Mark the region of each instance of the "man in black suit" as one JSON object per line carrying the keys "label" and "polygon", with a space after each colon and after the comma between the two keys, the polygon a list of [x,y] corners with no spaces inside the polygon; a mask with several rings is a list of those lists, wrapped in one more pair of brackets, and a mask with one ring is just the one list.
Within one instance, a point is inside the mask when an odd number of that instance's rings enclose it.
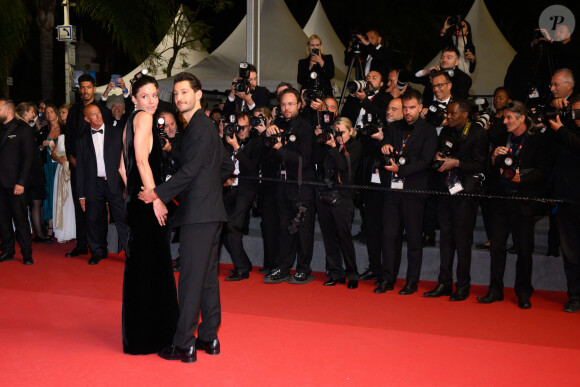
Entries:
{"label": "man in black suit", "polygon": [[14,232],[12,227],[13,221],[16,229],[16,237],[21,247],[21,252],[23,256],[23,264],[28,265],[33,264],[31,244],[31,234],[25,197],[24,192],[27,188],[29,175],[32,165],[35,143],[33,131],[25,122],[15,118],[15,106],[11,100],[0,99],[0,164],[3,170],[0,174],[0,262],[14,260],[15,247]]}
{"label": "man in black suit", "polygon": [[[503,115],[507,130],[499,146],[494,149],[491,158],[491,174],[495,174],[498,178],[493,180],[490,189],[492,195],[499,196],[540,197],[544,195],[551,165],[550,144],[549,137],[540,133],[528,116],[526,106],[517,100],[506,105]],[[538,202],[518,200],[516,201],[496,199],[491,201],[491,223],[490,248],[491,268],[489,289],[486,296],[476,298],[480,303],[490,303],[503,300],[504,276],[507,250],[506,245],[508,237],[511,231],[517,256],[515,285],[514,289],[518,299],[518,305],[522,310],[531,308],[530,298],[533,292],[532,277],[535,217],[541,212],[542,207]],[[511,167],[507,165],[505,157],[509,157]]]}
{"label": "man in black suit", "polygon": [[447,47],[442,52],[439,66],[434,66],[426,70],[421,70],[411,77],[411,82],[421,84],[425,86],[423,96],[423,100],[426,104],[434,99],[434,94],[431,86],[429,74],[433,72],[446,71],[451,78],[452,85],[451,94],[454,98],[462,98],[466,99],[469,97],[469,93],[472,83],[471,77],[457,67],[459,63],[459,53],[456,47]]}
{"label": "man in black suit", "polygon": [[[468,193],[479,193],[478,186],[479,180],[475,175],[483,172],[485,169],[489,147],[486,131],[478,122],[473,122],[468,119],[471,111],[471,106],[467,100],[460,99],[451,103],[448,107],[447,120],[447,126],[443,127],[439,137],[439,150],[436,156],[434,165],[438,167],[436,178],[437,190],[454,194],[459,192]],[[426,292],[423,296],[430,297],[451,296],[450,301],[462,301],[468,298],[470,287],[471,249],[479,199],[466,197],[448,196],[438,197],[438,214],[441,233],[440,240],[440,268],[438,284],[432,291]],[[456,250],[458,255],[457,266],[457,286],[454,294],[452,289],[453,281],[453,263]]]}
{"label": "man in black suit", "polygon": [[84,109],[85,120],[90,126],[90,130],[83,133],[78,137],[76,147],[76,154],[77,172],[76,187],[81,207],[87,213],[87,238],[91,254],[90,265],[98,264],[100,260],[107,257],[107,223],[105,202],[109,204],[109,209],[115,223],[122,247],[126,249],[127,237],[127,231],[125,205],[123,197],[123,186],[121,177],[118,171],[123,147],[122,138],[122,132],[111,125],[104,124],[100,108],[90,103]]}
{"label": "man in black suit", "polygon": [[[393,62],[393,54],[391,49],[383,45],[383,38],[377,29],[371,29],[367,31],[366,35],[356,34],[356,36],[360,41],[360,59],[362,63],[362,68],[363,74],[360,74],[359,66],[354,64],[356,79],[362,79],[372,71],[377,71],[385,74],[392,68]],[[345,51],[345,65],[349,67],[354,55],[353,42],[351,38],[349,45]]]}
{"label": "man in black suit", "polygon": [[366,81],[373,87],[368,92],[363,90],[358,90],[350,95],[347,99],[341,111],[341,116],[345,117],[350,119],[354,126],[358,128],[362,126],[364,113],[372,113],[375,117],[385,122],[385,114],[388,104],[394,98],[383,90],[383,73],[373,70],[366,76]]}
{"label": "man in black suit", "polygon": [[89,124],[85,121],[83,110],[85,106],[92,105],[97,106],[101,112],[104,122],[108,124],[112,124],[113,118],[111,111],[107,108],[105,101],[96,101],[94,97],[96,83],[93,77],[88,74],[83,74],[79,79],[79,89],[81,97],[81,102],[73,105],[69,111],[67,118],[66,125],[67,129],[65,139],[66,152],[69,160],[71,176],[71,187],[75,209],[76,231],[76,245],[73,250],[65,254],[66,257],[74,257],[88,253],[87,244],[86,215],[80,205],[79,196],[77,190],[76,144],[79,137],[85,133],[90,131]]}
{"label": "man in black suit", "polygon": [[[183,72],[174,77],[174,98],[178,109],[188,123],[183,137],[181,159],[182,165],[178,172],[169,180],[153,189],[141,192],[139,197],[147,203],[159,200],[165,203],[180,194],[181,200],[174,222],[174,226],[180,226],[180,247],[181,269],[178,286],[180,315],[172,345],[157,354],[166,359],[191,363],[196,361],[196,349],[202,349],[209,354],[216,355],[220,353],[220,344],[216,334],[221,322],[221,311],[218,276],[218,248],[222,224],[227,218],[222,196],[222,184],[234,171],[232,160],[227,155],[212,120],[205,115],[200,103],[202,97],[201,84],[198,78],[191,74]],[[200,310],[202,322],[198,325]],[[198,339],[194,336],[197,328]]]}
{"label": "man in black suit", "polygon": [[233,80],[230,92],[223,109],[224,115],[230,115],[242,111],[252,112],[256,108],[269,106],[269,92],[265,87],[257,86],[257,70],[254,65],[248,64],[249,75],[248,79],[249,87],[245,92],[236,91],[234,85],[239,78],[237,77]]}
{"label": "man in black suit", "polygon": [[[412,89],[407,91],[401,96],[404,119],[396,122],[389,126],[382,149],[382,154],[391,155],[395,152],[404,157],[404,163],[399,159],[397,163],[393,159],[383,168],[390,172],[390,189],[395,190],[426,190],[428,171],[432,163],[437,147],[437,134],[435,128],[425,122],[420,116],[422,105],[422,95],[416,90]],[[422,264],[422,250],[421,235],[425,202],[425,195],[390,191],[385,194],[383,211],[385,222],[383,230],[383,275],[374,293],[383,293],[394,288],[397,257],[397,243],[404,227],[407,237],[407,252],[408,266],[405,287],[398,292],[402,295],[408,295],[416,292]]]}

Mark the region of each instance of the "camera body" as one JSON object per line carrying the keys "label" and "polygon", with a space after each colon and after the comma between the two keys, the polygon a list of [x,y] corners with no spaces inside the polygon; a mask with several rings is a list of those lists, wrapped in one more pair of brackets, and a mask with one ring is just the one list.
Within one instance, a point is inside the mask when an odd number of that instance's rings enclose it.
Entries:
{"label": "camera body", "polygon": [[223,131],[223,135],[232,138],[239,130],[237,123],[236,115],[232,114],[228,115],[223,118],[224,126]]}
{"label": "camera body", "polygon": [[373,86],[370,82],[368,82],[365,80],[356,80],[354,81],[350,81],[347,83],[347,87],[348,91],[352,94],[356,92],[364,92],[367,96],[372,94],[375,90]]}
{"label": "camera body", "polygon": [[249,122],[250,126],[253,128],[258,127],[256,126],[266,125],[267,121],[267,118],[263,115],[261,114],[257,116],[251,116]]}
{"label": "camera body", "polygon": [[378,118],[374,114],[366,112],[362,117],[362,121],[361,122],[362,126],[358,128],[358,133],[363,136],[371,136],[379,132],[379,129],[383,128],[384,123]]}
{"label": "camera body", "polygon": [[311,72],[310,76],[313,81],[313,87],[312,89],[308,89],[304,91],[303,96],[304,101],[308,104],[314,100],[317,99],[324,101],[325,95],[324,93],[321,89],[320,91],[318,74],[315,72]]}
{"label": "camera body", "polygon": [[307,210],[307,207],[303,206],[302,203],[298,202],[297,205],[297,211],[295,215],[292,219],[289,226],[288,225],[288,230],[289,234],[294,235],[298,232],[299,228],[302,227]]}
{"label": "camera body", "polygon": [[550,105],[540,105],[536,107],[534,111],[531,110],[527,113],[536,125],[540,124],[547,125],[549,120],[555,120],[559,114],[561,120],[565,120],[569,119],[574,120],[580,118],[580,109],[573,109],[569,106],[563,109],[558,109]]}
{"label": "camera body", "polygon": [[485,128],[487,127],[494,113],[491,108],[487,99],[481,97],[473,99],[472,104],[472,111],[470,117],[472,121],[480,125]]}
{"label": "camera body", "polygon": [[[441,157],[446,158],[452,157],[457,151],[461,142],[457,139],[452,138],[448,138],[443,141],[438,153],[441,153]],[[444,161],[442,160],[435,160],[432,165],[432,170],[438,170],[443,165]]]}
{"label": "camera body", "polygon": [[425,121],[430,124],[436,127],[441,126],[446,117],[447,111],[447,107],[441,104],[435,103],[428,107],[428,111],[425,115]]}
{"label": "camera body", "polygon": [[366,37],[367,36],[360,33],[355,32],[351,35],[350,40],[351,45],[353,53],[357,55],[361,54],[362,43],[358,36],[356,35],[361,35]]}
{"label": "camera body", "polygon": [[286,145],[288,143],[293,143],[299,140],[295,133],[291,133],[289,130],[289,122],[281,115],[275,119],[274,124],[280,129],[280,133],[274,134],[269,136],[265,138],[265,145],[271,148],[275,146],[280,138],[282,145]]}
{"label": "camera body", "polygon": [[381,154],[377,159],[375,163],[376,167],[383,167],[391,165],[391,161],[398,166],[403,166],[407,164],[407,159],[403,154],[396,151],[391,152],[393,153],[387,154]]}
{"label": "camera body", "polygon": [[248,62],[241,62],[240,64],[238,78],[234,83],[234,90],[237,92],[249,94],[251,86],[249,80],[250,74],[250,70]]}
{"label": "camera body", "polygon": [[159,143],[160,141],[161,148],[164,148],[169,140],[169,139],[168,135],[164,132],[165,128],[165,122],[164,118],[160,117],[159,117],[157,121],[157,125],[156,125],[158,133]]}
{"label": "camera body", "polygon": [[453,31],[461,31],[463,27],[462,26],[462,21],[465,19],[460,15],[455,15],[449,17],[448,23],[451,27]]}
{"label": "camera body", "polygon": [[511,151],[506,154],[501,154],[496,157],[495,161],[495,165],[503,170],[501,176],[506,179],[510,180],[514,178],[519,165],[519,161],[515,155]]}
{"label": "camera body", "polygon": [[132,79],[130,81],[131,85],[132,85],[139,79],[143,76],[148,74],[149,72],[150,71],[146,68],[143,68],[140,72],[136,73]]}
{"label": "camera body", "polygon": [[329,111],[317,111],[317,126],[320,126],[322,133],[318,134],[315,141],[319,144],[324,144],[331,139],[331,135],[335,137],[337,133],[334,128],[335,114]]}

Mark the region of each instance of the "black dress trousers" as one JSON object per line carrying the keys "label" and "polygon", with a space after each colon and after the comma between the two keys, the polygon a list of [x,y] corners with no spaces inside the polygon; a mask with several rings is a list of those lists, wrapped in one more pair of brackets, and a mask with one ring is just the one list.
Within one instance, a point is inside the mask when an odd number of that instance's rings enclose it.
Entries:
{"label": "black dress trousers", "polygon": [[560,238],[564,262],[564,268],[567,280],[568,294],[569,298],[580,299],[580,205],[568,203],[561,203],[556,214],[557,221],[560,232]]}
{"label": "black dress trousers", "polygon": [[[0,187],[0,250],[4,253],[15,252],[15,241],[14,234],[16,231],[16,238],[20,246],[23,257],[28,257],[32,255],[31,242],[31,234],[26,203],[26,197],[25,193],[20,195],[14,195],[14,188],[8,188]],[[14,221],[15,232],[13,228]]]}

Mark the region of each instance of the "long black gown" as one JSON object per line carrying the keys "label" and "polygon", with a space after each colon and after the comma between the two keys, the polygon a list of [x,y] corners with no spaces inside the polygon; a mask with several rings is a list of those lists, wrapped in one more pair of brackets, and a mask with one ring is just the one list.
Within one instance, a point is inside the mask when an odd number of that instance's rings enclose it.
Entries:
{"label": "long black gown", "polygon": [[[154,213],[152,204],[146,204],[137,198],[143,184],[136,163],[134,145],[133,121],[137,111],[128,118],[126,130],[126,144],[124,157],[127,179],[126,204],[128,227],[128,240],[124,272],[122,317],[123,351],[130,354],[147,354],[161,351],[165,347],[172,344],[178,317],[177,295],[169,244],[165,234],[167,230],[160,226]],[[156,186],[162,183],[161,156],[161,148],[156,132],[152,128],[154,140],[152,150],[148,159]]]}

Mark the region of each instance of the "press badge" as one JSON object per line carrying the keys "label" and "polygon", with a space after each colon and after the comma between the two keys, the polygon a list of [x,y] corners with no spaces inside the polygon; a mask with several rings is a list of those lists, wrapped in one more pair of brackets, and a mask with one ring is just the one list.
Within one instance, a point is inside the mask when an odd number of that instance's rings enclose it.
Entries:
{"label": "press badge", "polygon": [[458,175],[454,173],[450,173],[445,180],[445,183],[451,195],[453,195],[460,192],[464,189],[459,179]]}
{"label": "press badge", "polygon": [[286,171],[285,166],[283,163],[280,168],[281,168],[280,171],[280,176],[282,180],[286,180],[287,178],[287,173]]}
{"label": "press badge", "polygon": [[402,190],[404,186],[404,179],[399,178],[394,175],[393,176],[391,179],[391,189],[393,189]]}
{"label": "press badge", "polygon": [[540,96],[538,91],[537,88],[533,88],[529,94],[529,98],[539,98]]}
{"label": "press badge", "polygon": [[372,173],[371,178],[371,183],[380,184],[381,184],[381,181],[379,171],[378,169],[375,169],[374,173]]}

